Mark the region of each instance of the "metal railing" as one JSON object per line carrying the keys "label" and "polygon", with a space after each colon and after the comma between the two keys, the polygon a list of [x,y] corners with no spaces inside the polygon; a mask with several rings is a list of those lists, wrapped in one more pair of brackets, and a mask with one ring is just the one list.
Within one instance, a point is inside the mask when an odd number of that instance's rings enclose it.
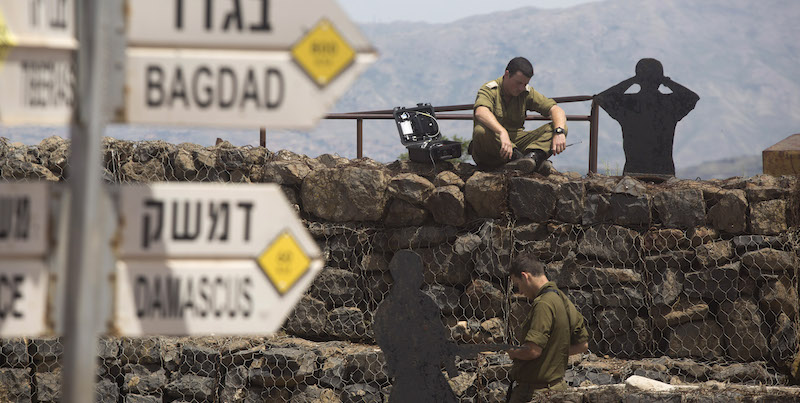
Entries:
{"label": "metal railing", "polygon": [[[593,96],[583,95],[579,96],[557,97],[553,98],[557,103],[563,103],[592,101],[589,115],[567,115],[567,121],[586,121],[590,122],[589,145],[589,173],[597,173],[598,129],[598,113],[599,107],[593,100]],[[363,120],[368,119],[393,119],[392,110],[376,110],[374,111],[366,111],[342,113],[331,113],[326,115],[324,119],[343,120],[356,120],[357,150],[357,158],[363,158]],[[436,114],[436,118],[440,120],[473,120],[472,113],[467,114],[443,113],[469,110],[473,110],[473,104],[455,105],[433,107]],[[541,115],[527,115],[526,120],[551,120]],[[262,131],[262,146],[265,141]]]}

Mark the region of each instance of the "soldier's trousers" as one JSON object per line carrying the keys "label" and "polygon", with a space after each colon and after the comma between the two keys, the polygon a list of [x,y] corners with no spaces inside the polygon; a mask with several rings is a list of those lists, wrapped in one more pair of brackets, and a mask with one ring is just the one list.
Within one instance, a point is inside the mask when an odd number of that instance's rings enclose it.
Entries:
{"label": "soldier's trousers", "polygon": [[[502,165],[509,161],[500,156],[500,150],[501,144],[499,136],[495,133],[486,130],[484,126],[476,124],[473,130],[472,140],[469,147],[469,152],[476,164],[481,168],[494,168]],[[535,130],[529,131],[520,130],[509,133],[509,138],[516,148],[524,154],[536,149],[543,150],[550,156],[554,128],[552,122],[541,126]]]}

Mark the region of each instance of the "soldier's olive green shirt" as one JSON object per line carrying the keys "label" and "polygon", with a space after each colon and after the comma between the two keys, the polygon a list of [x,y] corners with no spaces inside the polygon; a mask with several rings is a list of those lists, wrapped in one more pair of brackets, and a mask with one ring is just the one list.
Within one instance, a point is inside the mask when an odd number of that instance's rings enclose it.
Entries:
{"label": "soldier's olive green shirt", "polygon": [[544,285],[532,303],[531,311],[523,327],[526,331],[524,342],[530,342],[534,343],[542,348],[542,353],[536,360],[514,360],[511,372],[511,378],[516,381],[540,384],[549,383],[563,378],[567,367],[570,345],[585,343],[588,339],[588,334],[583,317],[568,298],[562,298],[560,291],[556,292],[546,291],[550,289],[558,290],[556,284],[551,281]]}
{"label": "soldier's olive green shirt", "polygon": [[[550,117],[550,109],[557,103],[552,99],[544,96],[536,91],[529,85],[517,97],[512,97],[507,101],[504,100],[503,81],[503,76],[480,86],[473,109],[474,110],[481,106],[489,108],[502,126],[509,132],[516,131],[522,129],[524,125],[527,110],[535,111],[546,117]],[[475,120],[475,125],[480,124]]]}

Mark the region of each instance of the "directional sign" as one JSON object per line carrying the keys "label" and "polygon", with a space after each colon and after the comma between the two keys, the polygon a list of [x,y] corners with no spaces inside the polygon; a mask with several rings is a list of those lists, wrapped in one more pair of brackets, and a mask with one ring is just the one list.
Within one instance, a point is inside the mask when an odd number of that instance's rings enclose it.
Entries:
{"label": "directional sign", "polygon": [[42,260],[1,258],[0,263],[0,337],[36,336],[42,333],[46,328],[45,317],[48,286],[48,271]]}
{"label": "directional sign", "polygon": [[236,185],[176,183],[159,183],[146,186],[123,186],[119,191],[121,229],[116,281],[115,327],[121,334],[132,336],[147,334],[265,334],[277,330],[323,266],[321,252],[286,200],[279,186],[271,184]]}
{"label": "directional sign", "polygon": [[43,259],[48,251],[47,244],[49,208],[49,183],[0,183],[0,337],[34,336],[40,334],[45,330],[46,302],[48,287],[48,271]]}
{"label": "directional sign", "polygon": [[42,258],[48,252],[47,243],[48,229],[47,225],[49,193],[48,183],[0,183],[0,258],[7,257],[25,257]]}
{"label": "directional sign", "polygon": [[129,0],[127,4],[127,21],[128,41],[125,86],[125,110],[120,116],[123,121],[138,123],[215,126],[290,128],[308,128],[314,125],[377,56],[371,45],[333,0],[253,0],[249,1]]}
{"label": "directional sign", "polygon": [[5,125],[28,124],[65,124],[70,121],[74,81],[73,57],[77,44],[74,33],[74,0],[0,0],[0,89],[0,123]]}

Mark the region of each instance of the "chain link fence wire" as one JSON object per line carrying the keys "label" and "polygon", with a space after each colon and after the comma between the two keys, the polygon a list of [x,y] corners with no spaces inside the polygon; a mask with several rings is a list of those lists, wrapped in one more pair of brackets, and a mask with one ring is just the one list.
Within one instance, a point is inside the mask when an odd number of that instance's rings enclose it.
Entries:
{"label": "chain link fence wire", "polygon": [[[586,320],[590,331],[590,353],[571,359],[565,379],[572,386],[615,384],[634,374],[674,384],[716,381],[763,385],[788,385],[791,365],[798,351],[798,256],[800,233],[797,227],[784,228],[769,235],[721,232],[709,226],[670,228],[660,223],[630,217],[622,219],[626,225],[606,223],[581,224],[584,220],[529,222],[510,217],[473,220],[459,227],[425,224],[410,227],[370,223],[330,223],[302,214],[299,194],[301,179],[311,168],[333,164],[341,158],[328,155],[282,166],[281,185],[323,251],[326,265],[278,334],[265,337],[186,337],[100,338],[98,345],[97,401],[110,402],[385,402],[394,383],[372,329],[373,315],[394,284],[388,266],[395,252],[408,249],[420,255],[424,264],[424,291],[436,303],[453,344],[521,343],[531,303],[512,289],[507,270],[515,255],[531,251],[545,263],[547,276],[566,292]],[[277,178],[262,167],[269,161],[294,161],[300,157],[285,151],[273,153],[261,148],[183,144],[177,146],[162,142],[127,142],[106,138],[103,143],[105,181],[115,184],[162,181],[273,183]],[[58,337],[0,339],[0,401],[54,402],[59,400],[62,345]],[[9,181],[62,180],[69,177],[68,142],[50,137],[37,146],[21,146],[0,138],[0,179]],[[511,362],[504,352],[456,354],[457,376],[448,380],[460,402],[504,402]],[[800,191],[795,188],[790,200],[769,200],[788,204],[790,224]],[[603,197],[590,191],[586,198]],[[751,209],[751,221],[759,213]]]}

